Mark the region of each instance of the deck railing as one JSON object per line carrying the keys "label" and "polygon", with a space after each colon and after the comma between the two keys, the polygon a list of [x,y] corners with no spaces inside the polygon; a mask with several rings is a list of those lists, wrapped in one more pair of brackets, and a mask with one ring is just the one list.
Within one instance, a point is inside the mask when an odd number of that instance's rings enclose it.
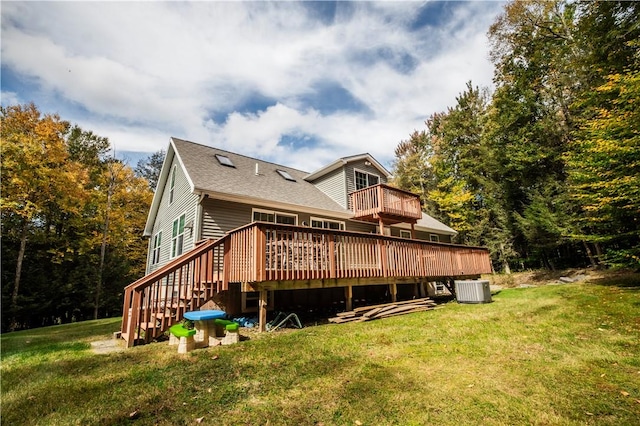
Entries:
{"label": "deck railing", "polygon": [[285,281],[336,280],[333,285],[351,285],[351,280],[360,278],[373,280],[381,284],[397,279],[408,278],[420,279],[471,276],[491,272],[488,249],[355,232],[303,227],[260,222],[255,222],[232,231],[219,240],[209,240],[125,288],[122,328],[122,336],[127,342],[127,346],[133,346],[136,341],[150,342],[183,318],[184,312],[197,309],[217,293],[228,289],[228,283],[275,284]]}
{"label": "deck railing", "polygon": [[388,186],[384,184],[379,184],[352,192],[350,195],[350,201],[352,209],[356,218],[374,218],[380,215],[409,219],[420,219],[422,215],[420,200],[418,196],[409,192]]}
{"label": "deck railing", "polygon": [[157,270],[136,281],[125,288],[124,295],[123,315],[121,328],[122,336],[126,341],[129,348],[138,340],[143,340],[147,343],[161,334],[176,322],[182,320],[184,312],[197,309],[217,293],[226,289],[226,283],[223,273],[225,239],[209,240],[197,246],[192,250],[173,260]]}
{"label": "deck railing", "polygon": [[492,272],[487,248],[473,247],[354,232],[281,225],[269,223],[255,223],[237,230],[237,239],[231,238],[229,282],[256,282],[356,278],[380,278],[382,283],[386,278],[471,276]]}

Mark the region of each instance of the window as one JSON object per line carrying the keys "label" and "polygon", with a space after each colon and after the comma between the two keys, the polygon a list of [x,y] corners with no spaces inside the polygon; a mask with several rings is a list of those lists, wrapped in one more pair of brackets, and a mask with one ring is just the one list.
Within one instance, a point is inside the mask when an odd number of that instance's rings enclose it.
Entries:
{"label": "window", "polygon": [[235,168],[235,166],[231,160],[226,156],[219,154],[215,154],[215,156],[219,163],[224,166]]}
{"label": "window", "polygon": [[160,252],[162,236],[162,231],[159,231],[154,237],[153,241],[152,256],[152,265],[159,263],[160,259]]}
{"label": "window", "polygon": [[181,216],[173,221],[172,234],[172,245],[171,256],[172,258],[181,255],[183,252],[184,235],[185,221],[185,214],[182,214]]}
{"label": "window", "polygon": [[400,237],[405,238],[411,238],[411,232],[406,230],[400,230]]}
{"label": "window", "polygon": [[280,176],[289,181],[296,182],[296,178],[295,180],[288,172],[283,170],[277,169],[278,174],[280,174]]}
{"label": "window", "polygon": [[379,184],[379,176],[360,171],[355,170],[355,182],[356,190],[362,189],[371,186]]}
{"label": "window", "polygon": [[297,225],[297,215],[265,210],[253,209],[253,221],[259,221],[290,225]]}
{"label": "window", "polygon": [[321,218],[311,217],[311,226],[314,228],[328,229],[337,230],[344,230],[345,226],[344,222],[326,219]]}
{"label": "window", "polygon": [[275,221],[275,214],[272,212],[254,211],[253,214],[253,221],[271,222],[274,223]]}
{"label": "window", "polygon": [[174,165],[171,175],[170,184],[169,200],[169,204],[172,204],[174,199],[174,191],[176,176],[176,172],[177,166]]}
{"label": "window", "polygon": [[292,225],[296,225],[297,220],[297,216],[294,215],[276,214],[276,223],[283,224]]}
{"label": "window", "polygon": [[438,235],[434,234],[430,234],[430,241],[433,242],[439,242],[440,240]]}

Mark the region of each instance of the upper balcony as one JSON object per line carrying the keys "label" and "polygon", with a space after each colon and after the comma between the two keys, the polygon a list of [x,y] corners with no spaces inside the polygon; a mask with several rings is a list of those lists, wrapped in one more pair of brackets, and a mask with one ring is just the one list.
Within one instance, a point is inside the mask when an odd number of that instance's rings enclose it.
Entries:
{"label": "upper balcony", "polygon": [[373,222],[380,222],[381,220],[387,225],[397,223],[414,223],[422,217],[421,205],[419,197],[415,194],[383,184],[379,184],[355,191],[350,194],[350,202],[354,215],[355,219]]}

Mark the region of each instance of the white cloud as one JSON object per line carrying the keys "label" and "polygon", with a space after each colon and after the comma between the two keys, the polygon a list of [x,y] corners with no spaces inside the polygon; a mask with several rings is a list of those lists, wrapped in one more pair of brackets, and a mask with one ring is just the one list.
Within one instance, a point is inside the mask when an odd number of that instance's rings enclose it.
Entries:
{"label": "white cloud", "polygon": [[[479,85],[491,85],[492,67],[488,60],[485,33],[500,7],[496,3],[471,2],[455,8],[451,18],[437,26],[411,32],[406,26],[415,18],[419,3],[405,2],[339,4],[333,24],[325,25],[301,3],[171,2],[98,3],[59,2],[27,3],[3,3],[2,26],[2,65],[38,84],[28,95],[2,85],[16,99],[44,96],[66,103],[64,118],[110,138],[118,150],[153,152],[166,146],[171,135],[312,170],[341,156],[367,151],[388,164],[399,141],[408,137],[431,114],[452,105],[468,79]],[[319,81],[339,82],[369,110],[365,113],[341,111],[325,115],[297,100]],[[385,62],[366,61],[366,52],[379,49],[415,57],[415,69],[401,73]],[[238,106],[250,104],[254,92],[277,101],[263,111],[234,111]],[[310,147],[277,145],[283,135],[309,135],[318,143]],[[222,114],[227,120],[211,121]],[[66,116],[79,109],[77,116]]]}
{"label": "white cloud", "polygon": [[2,106],[5,106],[18,104],[22,103],[22,102],[17,94],[17,93],[10,91],[2,91],[0,95],[0,99]]}

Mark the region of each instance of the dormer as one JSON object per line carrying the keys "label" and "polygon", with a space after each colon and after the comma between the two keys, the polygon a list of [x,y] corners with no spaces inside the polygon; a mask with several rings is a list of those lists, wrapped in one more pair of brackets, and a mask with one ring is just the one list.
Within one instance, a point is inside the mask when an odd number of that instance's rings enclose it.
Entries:
{"label": "dormer", "polygon": [[326,166],[306,176],[304,179],[314,185],[339,204],[346,209],[351,210],[352,208],[349,195],[353,192],[361,189],[379,184],[386,184],[391,176],[390,172],[369,154],[367,153],[341,158]]}

